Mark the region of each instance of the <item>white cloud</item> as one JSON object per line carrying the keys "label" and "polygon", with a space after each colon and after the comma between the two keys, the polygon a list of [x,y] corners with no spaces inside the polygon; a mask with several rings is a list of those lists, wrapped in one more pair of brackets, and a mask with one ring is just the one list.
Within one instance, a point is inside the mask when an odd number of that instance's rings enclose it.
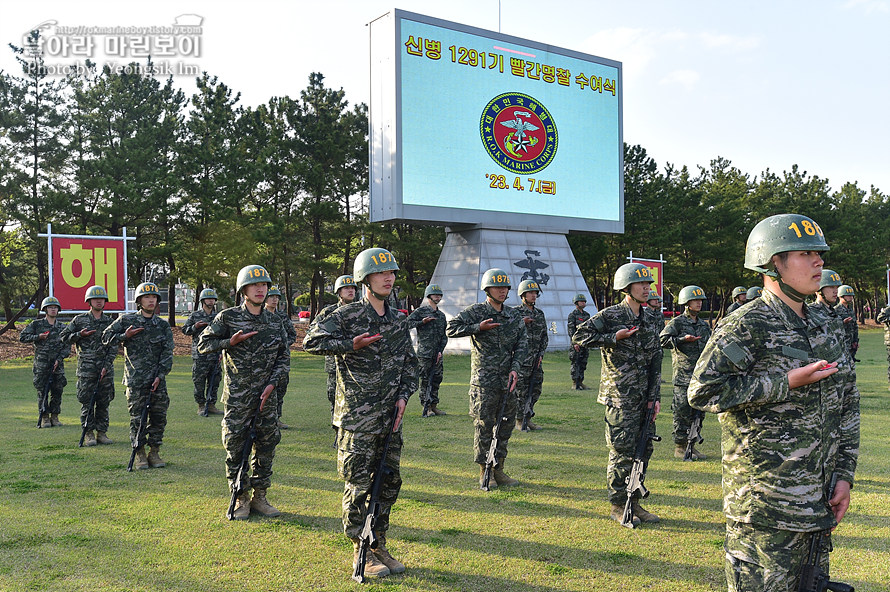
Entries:
{"label": "white cloud", "polygon": [[701,76],[697,71],[691,70],[674,70],[661,79],[659,82],[664,85],[673,85],[675,84],[681,86],[687,90],[692,90],[693,88],[701,78]]}
{"label": "white cloud", "polygon": [[867,14],[880,12],[881,13],[890,13],[890,4],[885,0],[849,0],[842,5],[842,9],[850,10],[861,9]]}
{"label": "white cloud", "polygon": [[743,37],[723,34],[701,33],[698,37],[707,48],[724,48],[737,51],[746,51],[756,49],[760,44],[760,39],[757,37]]}

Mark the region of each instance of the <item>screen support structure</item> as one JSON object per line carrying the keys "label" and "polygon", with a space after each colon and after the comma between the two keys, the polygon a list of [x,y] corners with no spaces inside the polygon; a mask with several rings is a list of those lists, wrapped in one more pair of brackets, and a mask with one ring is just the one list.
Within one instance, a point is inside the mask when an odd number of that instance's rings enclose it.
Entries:
{"label": "screen support structure", "polygon": [[[439,308],[449,320],[471,305],[485,300],[487,294],[479,289],[482,276],[490,268],[504,269],[510,277],[511,287],[505,306],[514,307],[521,303],[517,293],[520,282],[525,279],[536,280],[542,289],[536,305],[544,313],[547,323],[549,340],[548,351],[567,350],[570,346],[570,338],[567,334],[567,317],[575,307],[573,301],[575,294],[582,293],[588,298],[587,311],[595,315],[596,308],[564,233],[518,230],[488,226],[446,227],[446,241],[431,280],[443,290],[444,296]],[[449,340],[446,353],[465,353],[470,351],[470,337]]]}

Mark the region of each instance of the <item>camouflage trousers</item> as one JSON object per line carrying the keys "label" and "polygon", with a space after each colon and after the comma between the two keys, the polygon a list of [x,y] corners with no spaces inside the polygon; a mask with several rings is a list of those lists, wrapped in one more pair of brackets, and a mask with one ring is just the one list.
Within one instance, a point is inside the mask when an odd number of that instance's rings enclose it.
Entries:
{"label": "camouflage trousers", "polygon": [[283,375],[276,387],[275,392],[277,400],[277,417],[282,417],[283,400],[289,385],[289,372]]}
{"label": "camouflage trousers", "polygon": [[420,401],[425,409],[429,407],[438,405],[439,401],[438,391],[443,378],[443,363],[433,365],[436,358],[418,358],[419,366],[420,386],[419,393]]}
{"label": "camouflage trousers", "polygon": [[[192,376],[194,387],[194,398],[197,404],[201,406],[208,404],[215,404],[217,400],[219,386],[222,378],[221,372],[219,368],[219,356],[216,354],[193,357]],[[213,383],[208,393],[208,382],[216,369],[216,374],[213,378]]]}
{"label": "camouflage trousers", "polygon": [[[337,433],[338,474],[345,482],[342,504],[342,520],[345,535],[350,538],[358,538],[362,530],[374,477],[380,462],[385,434],[372,434],[348,431],[341,428]],[[396,502],[402,483],[400,472],[400,457],[403,443],[401,430],[392,434],[385,464],[392,472],[385,476],[381,485],[379,496],[381,507],[375,530],[382,535],[388,531],[391,507]]]}
{"label": "camouflage trousers", "polygon": [[[115,397],[113,375],[106,375],[104,379],[98,383],[98,391],[97,387],[98,375],[88,375],[86,376],[78,376],[77,385],[77,398],[81,405],[80,420],[82,426],[89,430],[96,430],[102,432],[107,432],[109,424],[109,404]],[[90,401],[95,391],[95,399],[91,408]]]}
{"label": "camouflage trousers", "polygon": [[[140,388],[135,388],[131,385],[127,386],[126,394],[128,409],[130,416],[130,444],[141,446],[147,444],[152,447],[161,445],[167,421],[167,410],[170,402],[165,381],[162,377],[155,392],[150,392],[150,385],[145,385]],[[136,440],[142,413],[150,393],[151,402],[147,416],[147,426],[142,431],[142,436],[137,445]]]}
{"label": "camouflage trousers", "polygon": [[688,433],[696,412],[689,404],[687,398],[688,384],[686,385],[674,385],[673,390],[673,400],[672,404],[673,418],[673,438],[675,443],[685,445],[688,439]]}
{"label": "camouflage trousers", "polygon": [[589,356],[589,349],[585,347],[581,347],[579,351],[575,351],[573,346],[569,351],[569,358],[571,365],[571,377],[573,381],[583,382]]}
{"label": "camouflage trousers", "polygon": [[[256,421],[256,438],[252,446],[250,464],[251,469],[250,486],[256,489],[267,489],[271,484],[272,468],[276,447],[282,438],[277,423],[276,393],[273,392]],[[230,405],[227,399],[222,424],[222,442],[226,451],[226,474],[230,488],[236,479],[243,460],[244,447],[248,436],[248,423],[256,412],[256,407],[259,403],[258,397],[249,404]]]}
{"label": "camouflage trousers", "polygon": [[331,414],[333,419],[333,414],[335,402],[337,380],[336,371],[336,367],[332,361],[329,368],[328,363],[328,358],[333,358],[328,355],[325,359],[325,369],[327,372],[327,380],[326,384],[327,390],[327,396],[330,403]]}
{"label": "camouflage trousers", "polygon": [[[490,388],[483,388],[471,386],[469,393],[470,397],[470,414],[474,419],[474,461],[479,464],[485,464],[492,441],[494,428],[498,424],[498,438],[495,451],[495,457],[499,462],[507,457],[507,445],[515,425],[517,406],[517,396],[502,389]],[[507,399],[503,417],[498,417],[503,398]]]}
{"label": "camouflage trousers", "polygon": [[887,349],[888,370],[888,382],[890,382],[890,343],[886,343]]}
{"label": "camouflage trousers", "polygon": [[[748,592],[753,590],[765,592],[798,592],[801,567],[806,557],[811,537],[820,534],[786,531],[754,526],[750,524],[731,521],[727,521],[725,544],[726,558],[725,571],[729,592]],[[821,568],[828,573],[828,553],[822,553]]]}
{"label": "camouflage trousers", "polygon": [[[64,367],[60,364],[59,368],[53,374],[53,382],[50,388],[47,399],[46,413],[52,414],[56,414],[60,413],[61,400],[64,388],[67,384],[67,379],[64,372]],[[37,391],[38,405],[41,395],[46,387],[50,374],[49,371],[42,372],[35,371],[32,382]]]}
{"label": "camouflage trousers", "polygon": [[529,365],[520,367],[519,377],[516,388],[514,392],[517,396],[517,418],[522,418],[528,408],[530,418],[535,416],[534,406],[538,401],[542,391],[543,379],[543,368],[540,366]]}
{"label": "camouflage trousers", "polygon": [[[606,406],[605,411],[605,434],[609,455],[607,470],[607,483],[609,500],[612,504],[623,505],[627,500],[626,482],[633,465],[633,459],[641,432],[645,414],[642,407],[622,408]],[[644,472],[653,451],[653,445],[651,439],[647,444],[644,462]]]}

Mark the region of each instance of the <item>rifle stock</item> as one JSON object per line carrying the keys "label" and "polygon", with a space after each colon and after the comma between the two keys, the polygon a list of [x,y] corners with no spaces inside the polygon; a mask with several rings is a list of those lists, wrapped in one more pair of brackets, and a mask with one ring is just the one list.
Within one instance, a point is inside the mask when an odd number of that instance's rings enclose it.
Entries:
{"label": "rifle stock", "polygon": [[[844,583],[831,581],[829,575],[821,567],[821,557],[823,553],[829,553],[833,550],[830,538],[830,530],[811,533],[808,552],[801,569],[798,592],[823,592],[827,590],[835,592],[855,592],[854,586]],[[829,500],[833,495],[837,480],[837,475],[833,473],[829,486],[827,495]]]}
{"label": "rifle stock", "polygon": [[525,432],[529,431],[529,425],[532,415],[532,395],[535,384],[534,377],[534,371],[542,361],[542,356],[540,355],[535,357],[531,368],[531,372],[529,376],[529,382],[525,396],[523,408],[523,414],[521,426],[521,431]]}
{"label": "rifle stock", "polygon": [[626,480],[627,485],[626,492],[627,497],[623,515],[621,525],[632,529],[636,526],[633,521],[632,505],[635,494],[639,493],[640,499],[645,499],[650,494],[644,484],[645,476],[645,461],[646,449],[650,440],[654,442],[661,441],[661,437],[656,434],[654,422],[655,406],[653,402],[653,406],[647,409],[635,452],[631,471]]}
{"label": "rifle stock", "polygon": [[694,445],[702,443],[704,440],[701,434],[701,430],[704,414],[702,411],[697,411],[695,414],[688,433],[687,444],[684,454],[683,461],[694,461],[693,454]]}
{"label": "rifle stock", "polygon": [[234,520],[234,511],[237,498],[245,492],[249,486],[250,460],[253,444],[256,439],[256,422],[273,390],[261,396],[260,403],[256,411],[249,421],[247,428],[247,435],[242,451],[241,463],[237,474],[232,486],[232,494],[226,515],[229,520]]}
{"label": "rifle stock", "polygon": [[394,427],[398,416],[398,406],[393,411],[392,419],[385,436],[379,464],[375,472],[369,497],[362,531],[359,536],[361,542],[358,555],[355,564],[352,579],[359,583],[364,583],[364,571],[368,550],[378,548],[379,541],[374,530],[381,510],[379,499],[380,490],[384,479],[393,472],[391,468],[387,466],[386,462]]}

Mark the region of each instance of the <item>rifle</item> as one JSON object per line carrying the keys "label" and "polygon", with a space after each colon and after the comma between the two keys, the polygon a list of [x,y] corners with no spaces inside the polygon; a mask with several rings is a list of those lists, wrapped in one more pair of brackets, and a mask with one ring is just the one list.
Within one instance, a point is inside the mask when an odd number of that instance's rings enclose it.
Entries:
{"label": "rifle", "polygon": [[[133,442],[131,454],[127,468],[127,472],[132,472],[137,449],[140,447],[139,443],[143,435],[147,423],[149,410],[152,403],[152,395],[156,388],[152,387],[149,389],[145,404],[142,410],[140,418],[139,426],[137,430],[136,437]],[[160,364],[158,364],[153,374],[156,379],[160,372]],[[153,377],[148,384],[151,385],[155,379]]]}
{"label": "rifle", "polygon": [[687,444],[684,454],[683,461],[693,461],[693,449],[694,445],[702,443],[704,440],[701,434],[701,429],[703,421],[704,412],[700,411],[696,411],[688,433]]}
{"label": "rifle", "polygon": [[531,368],[532,368],[529,378],[529,383],[525,397],[523,409],[523,416],[521,426],[521,431],[526,432],[530,430],[528,425],[532,416],[532,393],[534,385],[533,377],[535,368],[541,363],[543,356],[540,355],[535,357]]}
{"label": "rifle", "polygon": [[481,487],[479,488],[483,491],[490,492],[490,481],[492,474],[497,462],[495,456],[497,446],[499,438],[500,426],[504,422],[509,420],[505,415],[507,398],[513,394],[509,389],[504,392],[501,402],[498,415],[498,420],[493,429],[491,442],[484,467]]}
{"label": "rifle", "polygon": [[44,416],[47,415],[48,401],[50,390],[53,383],[54,375],[54,369],[51,369],[44,388],[40,394],[38,401],[38,405],[39,415],[37,425],[41,429]]}
{"label": "rifle", "polygon": [[634,528],[632,508],[632,499],[638,491],[642,500],[649,496],[649,490],[644,486],[645,474],[645,453],[649,441],[657,442],[661,441],[661,437],[656,434],[654,422],[655,406],[653,402],[652,407],[648,407],[635,452],[631,471],[626,480],[627,485],[626,489],[627,497],[621,525],[630,528]]}
{"label": "rifle", "polygon": [[[854,592],[854,586],[841,582],[832,582],[829,576],[821,567],[821,554],[832,552],[832,545],[830,537],[830,529],[811,534],[808,553],[801,569],[799,592],[823,592],[827,590],[835,592]],[[833,495],[837,480],[837,475],[833,474],[829,485],[828,498],[830,499]]]}
{"label": "rifle", "polygon": [[429,408],[429,403],[432,390],[433,377],[439,364],[436,360],[438,360],[439,356],[443,354],[444,350],[438,350],[433,359],[434,360],[427,377],[426,388],[424,393],[423,414],[424,418],[428,416]]}
{"label": "rifle", "polygon": [[257,437],[256,424],[266,402],[274,389],[261,397],[259,406],[247,425],[247,438],[242,449],[242,457],[238,472],[232,486],[232,494],[229,507],[227,513],[227,517],[230,521],[234,519],[234,511],[237,498],[245,492],[250,486],[249,476],[250,472],[250,459],[253,445]]}
{"label": "rifle", "polygon": [[392,420],[384,440],[380,461],[374,476],[364,520],[364,525],[359,537],[361,543],[353,572],[352,579],[359,583],[364,583],[364,572],[368,549],[377,549],[379,541],[374,530],[381,510],[379,499],[380,490],[384,479],[394,472],[386,463],[387,457],[394,426],[398,416],[398,406],[393,411]]}
{"label": "rifle", "polygon": [[205,395],[205,402],[203,410],[200,415],[207,418],[209,415],[208,408],[210,404],[210,398],[213,392],[215,383],[218,379],[221,373],[221,364],[222,356],[221,353],[211,373],[208,377]]}

